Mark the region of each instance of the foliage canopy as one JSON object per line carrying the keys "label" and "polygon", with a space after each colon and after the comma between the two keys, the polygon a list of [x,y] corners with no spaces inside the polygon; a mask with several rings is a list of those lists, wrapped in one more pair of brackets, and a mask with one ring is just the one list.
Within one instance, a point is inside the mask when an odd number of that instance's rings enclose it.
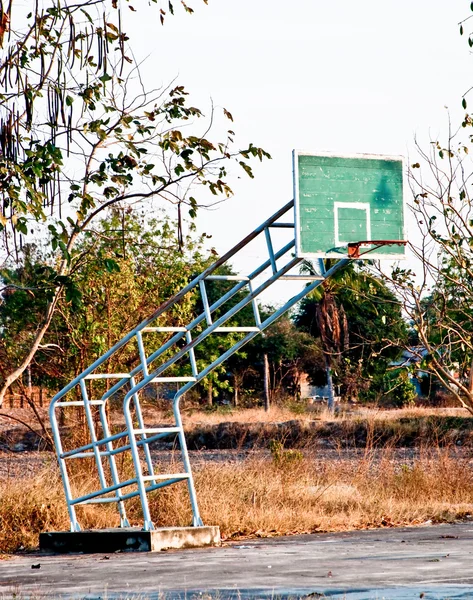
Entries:
{"label": "foliage canopy", "polygon": [[[45,0],[28,13],[21,6],[0,10],[0,43],[2,58],[0,65],[0,226],[4,262],[8,268],[3,273],[7,289],[14,290],[18,284],[8,277],[22,261],[30,260],[21,253],[25,243],[40,241],[48,246],[53,255],[42,275],[45,280],[42,312],[37,314],[37,328],[30,344],[5,373],[0,395],[0,405],[9,386],[20,377],[35,355],[51,323],[62,294],[74,302],[74,284],[71,276],[81,259],[80,241],[111,208],[150,204],[153,199],[174,203],[178,212],[178,243],[183,246],[182,208],[187,207],[190,217],[195,217],[199,205],[209,203],[198,190],[207,190],[211,198],[228,197],[232,192],[226,181],[227,163],[233,161],[251,177],[252,173],[248,159],[270,157],[264,150],[251,144],[242,149],[235,148],[233,129],[228,129],[222,140],[210,140],[209,135],[214,115],[206,119],[202,110],[190,104],[187,90],[180,84],[161,89],[148,88],[135,61],[131,43],[123,26],[134,7],[125,1],[120,7],[117,0]],[[139,6],[143,17],[161,21],[175,10],[171,2],[165,9],[155,0],[156,6]],[[223,118],[231,122],[232,114],[223,108]],[[192,12],[192,8],[182,2],[183,11]],[[114,258],[107,266],[114,269]]]}

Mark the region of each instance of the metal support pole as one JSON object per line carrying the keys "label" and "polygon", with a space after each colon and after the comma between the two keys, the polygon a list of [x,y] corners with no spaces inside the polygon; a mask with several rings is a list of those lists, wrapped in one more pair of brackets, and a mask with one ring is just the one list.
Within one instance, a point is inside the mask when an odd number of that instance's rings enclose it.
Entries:
{"label": "metal support pole", "polygon": [[[113,485],[118,485],[120,482],[114,454],[113,453],[113,443],[109,440],[106,444],[107,451],[109,452],[108,457],[109,466]],[[119,500],[117,504],[120,518],[120,527],[130,527],[126,514],[125,504],[121,498],[121,491],[117,488],[116,496]],[[110,431],[106,411],[106,403],[104,402],[99,407],[100,416],[103,433],[106,438],[110,437]]]}
{"label": "metal support pole", "polygon": [[203,524],[198,507],[197,498],[187,447],[179,405],[182,392],[178,392],[174,398],[173,403],[173,411],[176,424],[179,428],[179,432],[178,435],[185,472],[189,475],[187,481],[193,516],[193,527],[203,526]]}
{"label": "metal support pole", "polygon": [[[350,261],[341,260],[325,273],[320,262],[321,275],[304,275],[291,273],[303,260],[294,255],[295,237],[275,252],[269,227],[295,228],[289,223],[274,222],[293,207],[292,200],[268,220],[192,281],[171,299],[163,303],[157,310],[54,397],[50,407],[52,429],[65,490],[72,530],[79,530],[74,509],[76,504],[117,502],[122,525],[127,525],[124,501],[139,495],[142,507],[145,531],[154,528],[146,495],[150,492],[186,479],[193,513],[193,526],[202,525],[180,411],[180,399],[190,389],[257,335],[261,333],[301,299]],[[152,428],[146,428],[141,408],[139,395],[146,386],[155,382],[176,381],[179,386],[173,401],[175,426]],[[92,443],[64,452],[55,412],[57,407],[80,405],[84,407]],[[265,235],[269,257],[248,275],[214,275],[217,268],[225,263],[260,234]],[[185,472],[155,475],[149,444],[170,434],[178,436]],[[65,461],[70,459],[78,460],[94,456],[101,488],[77,499],[72,497]],[[307,279],[308,285],[262,322],[257,297],[275,282],[284,279]],[[190,322],[182,327],[161,327],[152,325],[167,310],[191,294],[200,292],[204,310]],[[211,335],[227,332],[244,333],[243,337],[202,369],[196,360],[195,349]],[[129,343],[136,337],[140,362],[127,373],[103,373],[111,356]],[[106,413],[106,401],[129,383],[131,388],[124,395],[123,406],[126,429],[111,436]],[[85,379],[115,378],[119,380],[98,400],[88,400]],[[145,331],[167,331],[175,333],[162,346],[147,356],[142,335]],[[120,483],[114,455],[130,451],[136,477]],[[206,279],[234,281],[233,287],[210,305],[207,296]],[[250,303],[252,307],[255,325],[241,326],[225,326],[235,315]],[[97,440],[92,411],[93,404],[99,406],[103,437]],[[238,302],[229,309],[224,309],[213,322],[212,314],[238,293]],[[62,399],[76,386],[81,387],[83,401]],[[112,482],[108,486],[102,466],[104,457],[108,460]],[[189,360],[192,377],[185,371],[174,371],[182,368],[181,358]],[[136,487],[132,492],[123,493],[122,488],[131,485]],[[136,414],[136,427],[131,408],[133,402]],[[126,438],[122,445],[115,445],[114,441]],[[164,372],[172,366],[171,376]],[[144,474],[142,460],[147,464]]]}
{"label": "metal support pole", "polygon": [[[146,359],[146,355],[141,332],[137,332],[136,334],[143,375],[147,377],[148,373]],[[149,476],[150,475],[154,475],[153,465],[146,433],[142,433],[141,438],[143,441],[143,447]],[[133,398],[135,409],[135,411],[138,423],[140,429],[145,429],[138,393]],[[133,377],[130,380],[130,385],[132,389],[135,385],[135,381]]]}
{"label": "metal support pole", "polygon": [[134,466],[137,485],[142,508],[144,521],[143,528],[146,531],[153,530],[154,528],[150,513],[147,499],[147,495],[138,448],[135,435],[133,421],[130,409],[130,404],[132,396],[127,396],[124,401],[124,413],[126,425],[129,435],[129,439],[131,452]]}

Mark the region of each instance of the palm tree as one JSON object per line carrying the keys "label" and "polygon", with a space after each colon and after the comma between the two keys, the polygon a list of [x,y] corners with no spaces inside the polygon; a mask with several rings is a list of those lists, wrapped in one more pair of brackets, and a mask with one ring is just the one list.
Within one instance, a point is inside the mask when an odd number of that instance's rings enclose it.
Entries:
{"label": "palm tree", "polygon": [[[358,390],[362,379],[362,370],[369,371],[367,364],[376,364],[380,353],[387,360],[392,360],[399,351],[399,339],[407,337],[407,327],[402,317],[399,302],[381,279],[373,275],[366,267],[359,263],[353,262],[345,268],[323,283],[301,302],[300,309],[295,319],[297,325],[320,339],[325,359],[326,375],[329,395],[328,406],[330,411],[334,411],[334,397],[332,375],[334,366],[341,367],[342,359],[357,357],[352,362],[360,372],[346,384],[353,391]],[[303,267],[305,273],[318,274],[311,262],[306,261]],[[323,266],[326,271],[332,266],[333,261],[325,258]],[[368,378],[365,385],[369,386]],[[346,361],[345,367],[349,369]]]}

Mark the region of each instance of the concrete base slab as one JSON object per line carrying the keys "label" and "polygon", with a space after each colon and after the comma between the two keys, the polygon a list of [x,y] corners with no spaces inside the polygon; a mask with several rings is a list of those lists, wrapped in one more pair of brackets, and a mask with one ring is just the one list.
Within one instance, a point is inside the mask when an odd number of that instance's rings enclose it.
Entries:
{"label": "concrete base slab", "polygon": [[150,531],[144,531],[138,528],[114,528],[98,530],[88,530],[76,532],[44,532],[40,534],[39,541],[40,550],[45,552],[66,553],[105,553],[142,551],[147,552],[155,552],[163,550],[215,546],[220,544],[220,531],[218,526],[201,526],[199,527],[178,527],[160,528]]}

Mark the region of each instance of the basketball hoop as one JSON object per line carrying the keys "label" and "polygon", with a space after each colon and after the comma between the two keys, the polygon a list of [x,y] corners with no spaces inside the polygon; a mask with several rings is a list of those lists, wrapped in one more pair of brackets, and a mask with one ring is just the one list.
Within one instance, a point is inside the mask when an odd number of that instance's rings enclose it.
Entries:
{"label": "basketball hoop", "polygon": [[[367,253],[371,252],[383,246],[392,245],[405,246],[408,242],[405,240],[367,240],[361,241],[348,243],[348,257],[351,258],[356,259]],[[372,247],[360,253],[360,247],[368,245],[372,246]]]}

